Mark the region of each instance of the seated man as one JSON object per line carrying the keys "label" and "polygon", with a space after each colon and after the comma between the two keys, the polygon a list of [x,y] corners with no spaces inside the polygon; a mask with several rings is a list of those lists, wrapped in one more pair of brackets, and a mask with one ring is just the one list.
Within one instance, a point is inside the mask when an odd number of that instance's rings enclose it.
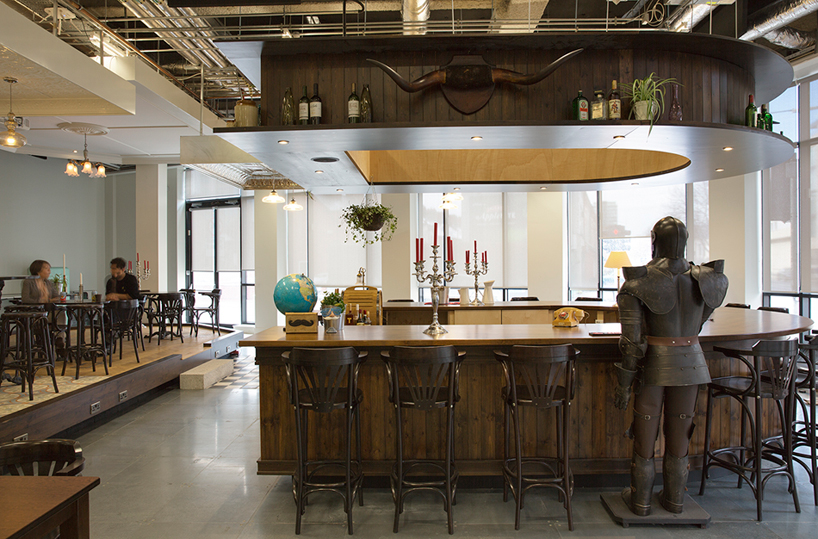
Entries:
{"label": "seated man", "polygon": [[135,299],[139,299],[139,287],[137,278],[133,274],[125,273],[125,259],[118,257],[111,260],[110,265],[111,278],[106,282],[106,300],[113,301]]}

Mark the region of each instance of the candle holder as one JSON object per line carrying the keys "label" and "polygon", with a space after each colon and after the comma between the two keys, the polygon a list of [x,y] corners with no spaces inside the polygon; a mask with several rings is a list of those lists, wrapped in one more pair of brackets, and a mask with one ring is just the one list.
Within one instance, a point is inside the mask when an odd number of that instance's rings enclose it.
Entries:
{"label": "candle holder", "polygon": [[443,284],[448,281],[451,281],[456,274],[454,267],[454,261],[445,260],[445,269],[443,274],[439,273],[438,259],[441,258],[438,254],[439,245],[432,245],[432,253],[431,257],[433,261],[432,273],[428,273],[424,270],[425,260],[421,260],[414,263],[415,267],[415,275],[419,283],[428,281],[431,285],[433,313],[433,319],[431,325],[423,331],[424,334],[431,335],[439,335],[447,333],[447,330],[439,324],[438,313],[438,309],[440,302],[440,293],[444,288]]}
{"label": "candle holder", "polygon": [[142,280],[146,280],[150,277],[151,273],[150,269],[145,267],[141,268],[137,264],[136,270],[134,274],[136,276],[138,283],[138,287],[141,291],[142,287]]}
{"label": "candle holder", "polygon": [[487,262],[477,263],[477,257],[478,253],[475,251],[473,256],[474,262],[472,268],[472,264],[467,263],[465,267],[467,275],[474,275],[475,282],[474,286],[475,290],[475,298],[468,305],[483,306],[484,302],[479,299],[479,276],[487,274],[488,264]]}

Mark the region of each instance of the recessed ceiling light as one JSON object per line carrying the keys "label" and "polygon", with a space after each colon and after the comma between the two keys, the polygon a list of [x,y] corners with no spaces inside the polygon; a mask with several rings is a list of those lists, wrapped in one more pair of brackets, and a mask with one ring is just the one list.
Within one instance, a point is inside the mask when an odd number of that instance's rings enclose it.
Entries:
{"label": "recessed ceiling light", "polygon": [[617,135],[612,138],[616,140],[622,139],[625,139],[625,136],[623,135]]}
{"label": "recessed ceiling light", "polygon": [[637,182],[633,182],[632,181],[631,186],[637,186],[640,184]]}
{"label": "recessed ceiling light", "polygon": [[282,145],[286,145],[290,143],[289,142],[288,140],[278,140],[278,144]]}
{"label": "recessed ceiling light", "polygon": [[717,172],[724,172],[724,169],[722,168],[718,168],[714,170]]}
{"label": "recessed ceiling light", "polygon": [[325,172],[322,170],[315,170],[315,173],[318,174],[322,174]]}
{"label": "recessed ceiling light", "polygon": [[475,141],[479,141],[483,139],[483,137],[481,136],[473,136],[472,135],[471,140]]}
{"label": "recessed ceiling light", "polygon": [[547,190],[547,187],[546,186],[542,186],[541,185],[540,190]]}
{"label": "recessed ceiling light", "polygon": [[724,146],[726,147],[723,147],[723,151],[724,151],[728,152],[733,150],[733,147],[728,146]]}
{"label": "recessed ceiling light", "polygon": [[335,190],[338,192],[344,192],[344,189],[339,188]]}
{"label": "recessed ceiling light", "polygon": [[73,150],[74,155],[75,154],[79,152],[77,150]]}
{"label": "recessed ceiling light", "polygon": [[458,187],[456,187],[452,189],[455,191],[458,191],[462,189]]}

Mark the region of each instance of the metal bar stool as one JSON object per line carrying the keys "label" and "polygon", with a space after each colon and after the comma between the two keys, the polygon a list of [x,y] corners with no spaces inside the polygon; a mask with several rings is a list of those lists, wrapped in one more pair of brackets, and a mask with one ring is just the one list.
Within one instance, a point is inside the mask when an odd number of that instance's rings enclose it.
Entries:
{"label": "metal bar stool", "polygon": [[[92,365],[92,372],[95,372],[97,357],[101,357],[106,376],[108,373],[108,364],[105,359],[108,354],[106,343],[106,327],[103,303],[73,302],[51,304],[55,309],[64,310],[66,315],[66,351],[61,375],[65,375],[68,361],[73,361],[75,365],[75,379],[79,378],[81,364],[85,360],[90,360]],[[75,340],[71,338],[72,328],[75,328]],[[85,337],[86,329],[89,329],[89,339]]]}
{"label": "metal bar stool", "polygon": [[[706,430],[700,496],[704,493],[710,467],[721,467],[738,475],[738,488],[744,480],[750,485],[757,502],[757,520],[762,521],[763,490],[769,479],[777,475],[786,476],[789,482],[788,492],[792,494],[796,512],[801,513],[793,467],[792,423],[790,394],[793,388],[793,379],[798,356],[798,344],[797,340],[775,341],[757,341],[750,351],[716,346],[714,350],[742,362],[748,371],[748,375],[714,378],[707,386]],[[740,446],[711,449],[711,432],[714,400],[727,397],[741,405],[742,420]],[[762,403],[765,399],[774,401],[778,410],[782,431],[781,436],[783,449],[774,448],[764,442],[762,435],[762,424],[763,418]],[[746,426],[749,426],[750,435],[747,441]],[[752,409],[748,399],[753,399],[755,404]]]}
{"label": "metal bar stool", "polygon": [[[381,352],[381,357],[386,364],[389,383],[389,401],[395,408],[397,433],[396,440],[397,460],[391,472],[391,486],[395,509],[393,532],[398,533],[400,515],[403,511],[405,498],[411,493],[422,490],[437,492],[443,497],[448,520],[448,532],[453,535],[453,506],[459,474],[454,464],[454,406],[459,400],[459,371],[465,352],[459,352],[452,346],[409,347],[397,346],[390,352]],[[421,411],[446,410],[446,430],[443,462],[437,460],[404,459],[402,428],[402,408],[410,408]],[[429,473],[437,475],[442,472],[443,478],[429,477]]]}
{"label": "metal bar stool", "polygon": [[[21,392],[25,392],[27,383],[29,390],[29,399],[34,401],[33,386],[35,374],[41,368],[45,367],[50,374],[55,392],[59,393],[55,373],[55,363],[54,348],[48,322],[48,314],[44,311],[30,311],[6,312],[0,316],[0,322],[2,326],[2,339],[0,339],[0,372],[9,369],[14,369],[22,377]],[[15,342],[12,347],[11,340],[11,335],[15,335]]]}
{"label": "metal bar stool", "polygon": [[[320,491],[333,491],[343,496],[349,535],[353,534],[352,508],[356,495],[363,506],[362,480],[363,474],[361,451],[361,430],[359,406],[364,398],[356,384],[360,367],[367,357],[367,352],[358,352],[352,347],[329,349],[297,348],[282,354],[286,368],[289,397],[295,413],[297,457],[297,468],[293,476],[293,492],[297,507],[295,533],[300,535],[302,515],[305,511],[308,495]],[[344,432],[345,440],[345,454],[343,460],[308,460],[308,412],[327,414],[335,410],[343,410],[346,416]],[[344,481],[323,480],[319,475],[339,466],[344,470]],[[353,421],[356,429],[356,458],[352,459],[352,439]]]}
{"label": "metal bar stool", "polygon": [[[797,366],[796,379],[795,385],[796,389],[793,393],[793,459],[805,469],[813,486],[814,502],[818,506],[818,441],[818,426],[816,422],[816,400],[817,394],[816,390],[818,371],[818,342],[814,341],[800,345],[800,359]],[[807,403],[800,391],[808,392],[809,402]]]}
{"label": "metal bar stool", "polygon": [[[516,501],[515,529],[519,530],[521,510],[524,505],[524,495],[530,488],[546,486],[556,488],[567,512],[569,530],[573,530],[571,500],[573,481],[567,448],[569,444],[570,407],[575,391],[575,360],[579,352],[570,344],[547,346],[512,346],[509,355],[495,350],[495,358],[502,364],[506,384],[501,393],[505,408],[503,473],[504,481],[504,501],[508,500],[509,487]],[[522,445],[520,411],[521,406],[536,409],[554,410],[556,417],[556,457],[523,456]],[[510,456],[510,439],[513,431],[515,454]],[[524,467],[532,468],[528,476],[524,475]]]}

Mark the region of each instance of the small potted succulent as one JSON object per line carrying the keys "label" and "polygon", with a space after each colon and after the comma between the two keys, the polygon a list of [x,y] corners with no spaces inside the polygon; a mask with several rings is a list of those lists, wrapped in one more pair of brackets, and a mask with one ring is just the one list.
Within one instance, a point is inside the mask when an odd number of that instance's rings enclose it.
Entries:
{"label": "small potted succulent", "polygon": [[[351,237],[353,241],[368,244],[372,244],[378,241],[389,241],[396,230],[397,219],[390,208],[379,203],[366,200],[360,205],[351,205],[343,209],[342,216],[343,224],[338,227],[344,226],[347,238]],[[368,231],[374,233],[371,239],[366,236]]]}
{"label": "small potted succulent", "polygon": [[626,83],[622,84],[624,96],[630,98],[632,103],[630,115],[635,117],[638,120],[649,120],[650,124],[649,135],[657,117],[661,116],[665,106],[664,98],[665,86],[676,83],[675,78],[660,79],[653,72],[643,79],[637,79],[630,83]]}

